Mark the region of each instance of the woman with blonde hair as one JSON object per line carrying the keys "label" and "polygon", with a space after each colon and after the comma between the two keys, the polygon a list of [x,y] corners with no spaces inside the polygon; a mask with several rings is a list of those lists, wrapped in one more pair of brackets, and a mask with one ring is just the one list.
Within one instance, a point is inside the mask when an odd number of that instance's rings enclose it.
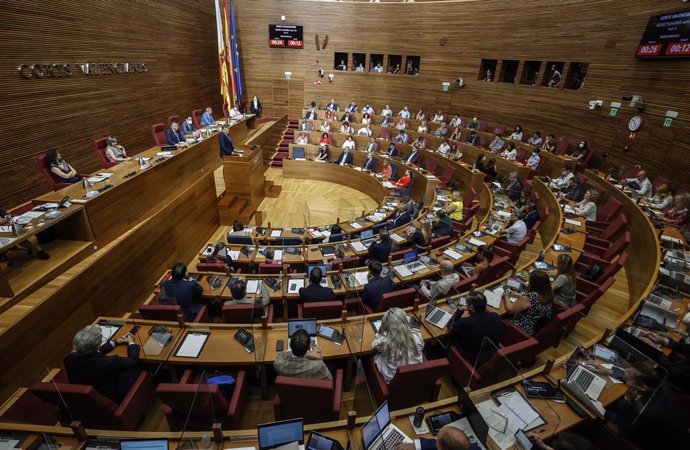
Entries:
{"label": "woman with blonde hair", "polygon": [[574,209],[577,215],[585,217],[586,220],[595,221],[597,216],[597,207],[596,203],[599,195],[597,191],[593,189],[589,189],[586,193],[584,198]]}
{"label": "woman with blonde hair", "polygon": [[673,197],[670,190],[669,186],[666,184],[662,184],[656,188],[656,192],[649,202],[648,205],[650,208],[664,212],[668,210],[673,204]]}
{"label": "woman with blonde hair", "polygon": [[377,352],[373,361],[387,384],[391,382],[399,366],[421,363],[423,359],[422,351],[424,347],[424,341],[420,333],[412,329],[407,320],[405,312],[400,308],[392,307],[383,316],[380,329],[371,345]]}
{"label": "woman with blonde hair", "polygon": [[576,295],[576,276],[573,261],[570,255],[566,254],[560,254],[557,259],[556,266],[557,273],[555,278],[551,285],[554,296],[554,300],[568,307],[575,305]]}

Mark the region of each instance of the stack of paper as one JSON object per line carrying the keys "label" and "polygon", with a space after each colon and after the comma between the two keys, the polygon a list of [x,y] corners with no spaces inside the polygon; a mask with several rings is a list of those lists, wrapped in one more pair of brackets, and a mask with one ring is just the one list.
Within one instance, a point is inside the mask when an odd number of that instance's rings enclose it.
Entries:
{"label": "stack of paper", "polygon": [[394,234],[390,236],[390,237],[393,241],[397,243],[403,242],[406,240],[395,232]]}
{"label": "stack of paper", "polygon": [[354,276],[357,282],[360,286],[364,286],[369,283],[368,282],[368,272],[356,272],[355,271]]}
{"label": "stack of paper", "polygon": [[395,187],[396,186],[389,181],[385,181],[382,183],[385,188],[390,189],[394,189]]}
{"label": "stack of paper", "polygon": [[568,224],[579,227],[580,226],[582,225],[581,221],[571,220],[573,219],[568,219],[566,218],[564,222],[567,224]]}
{"label": "stack of paper", "polygon": [[502,297],[504,293],[504,290],[501,286],[493,290],[487,289],[484,292],[488,305],[496,309],[500,308]]}
{"label": "stack of paper", "polygon": [[458,259],[462,258],[462,255],[459,253],[449,248],[442,252],[447,256],[453,259]]}
{"label": "stack of paper", "polygon": [[260,292],[260,286],[261,280],[251,279],[253,280],[248,280],[246,286],[247,286],[246,290],[247,294],[255,294]]}
{"label": "stack of paper", "polygon": [[487,244],[485,242],[478,239],[476,239],[472,237],[471,236],[467,242],[467,243],[474,246],[483,246]]}
{"label": "stack of paper", "polygon": [[366,250],[367,249],[365,245],[358,241],[355,241],[350,244],[354,251],[358,252],[362,252]]}
{"label": "stack of paper", "polygon": [[283,251],[281,250],[275,250],[274,253],[274,260],[279,261],[281,261],[283,258]]}
{"label": "stack of paper", "polygon": [[178,349],[175,355],[179,357],[196,358],[198,357],[205,343],[209,336],[209,333],[201,333],[189,332],[186,336],[184,340]]}
{"label": "stack of paper", "polygon": [[569,205],[565,205],[564,208],[564,212],[570,214],[576,214],[575,210]]}
{"label": "stack of paper", "polygon": [[413,271],[412,273],[407,267],[403,265],[399,265],[399,266],[394,267],[394,270],[399,277],[403,278],[408,277],[413,275]]}
{"label": "stack of paper", "polygon": [[282,230],[272,230],[270,234],[270,237],[280,237],[282,233]]}

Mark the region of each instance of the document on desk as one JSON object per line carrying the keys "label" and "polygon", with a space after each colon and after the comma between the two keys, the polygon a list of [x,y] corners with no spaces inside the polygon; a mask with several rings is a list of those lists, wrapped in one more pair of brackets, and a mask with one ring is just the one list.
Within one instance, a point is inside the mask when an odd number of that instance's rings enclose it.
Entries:
{"label": "document on desk", "polygon": [[445,250],[444,251],[443,253],[447,256],[453,259],[458,259],[462,258],[462,255],[459,253],[449,248]]}
{"label": "document on desk", "polygon": [[463,418],[453,422],[449,423],[447,426],[453,427],[459,429],[464,432],[467,437],[471,440],[473,439],[478,449],[485,450],[485,448],[477,436],[467,418]]}
{"label": "document on desk", "polygon": [[197,358],[201,352],[210,334],[207,332],[189,332],[174,355],[178,357],[193,358]]}
{"label": "document on desk", "polygon": [[100,324],[101,332],[102,334],[101,345],[105,344],[109,340],[115,337],[115,335],[121,327],[120,325],[108,324]]}
{"label": "document on desk", "polygon": [[16,449],[22,447],[17,447],[21,440],[17,439],[7,438],[9,439],[0,439],[0,450],[11,450]]}
{"label": "document on desk", "polygon": [[394,189],[395,187],[395,185],[388,181],[385,181],[382,183],[385,188],[390,189]]}
{"label": "document on desk", "polygon": [[299,292],[299,289],[303,288],[305,284],[305,280],[302,278],[298,278],[300,279],[290,279],[288,282],[288,293],[291,294],[295,294]]}
{"label": "document on desk", "polygon": [[405,265],[401,265],[394,267],[394,270],[399,277],[404,278],[408,277],[413,275],[413,271],[412,273]]}
{"label": "document on desk", "polygon": [[484,292],[488,305],[494,308],[499,309],[501,305],[501,300],[504,293],[504,290],[501,286],[493,290],[487,289]]}
{"label": "document on desk", "polygon": [[390,237],[393,241],[397,243],[403,242],[406,240],[395,232],[394,234],[390,236]]}
{"label": "document on desk", "polygon": [[237,261],[240,257],[240,251],[228,251],[228,255],[233,261]]}
{"label": "document on desk", "polygon": [[10,226],[0,226],[0,233],[12,233],[12,227]]}
{"label": "document on desk", "polygon": [[665,235],[661,235],[660,239],[663,241],[675,243],[673,244],[680,244],[683,242],[679,239],[671,236]]}
{"label": "document on desk", "polygon": [[274,260],[281,261],[282,261],[283,257],[283,250],[275,250],[274,253]]}
{"label": "document on desk", "polygon": [[510,391],[496,398],[500,403],[505,406],[523,422],[524,422],[524,426],[519,427],[526,431],[528,431],[544,424],[545,422],[529,402],[517,391]]}
{"label": "document on desk", "polygon": [[280,237],[282,234],[282,230],[272,230],[270,234],[270,237]]}
{"label": "document on desk", "polygon": [[353,222],[349,224],[353,229],[361,229],[362,227],[362,225],[356,222]]}
{"label": "document on desk", "polygon": [[362,252],[368,249],[367,248],[365,245],[358,241],[354,242],[351,242],[350,244],[354,251],[358,252]]}
{"label": "document on desk", "polygon": [[28,211],[16,217],[16,219],[27,218],[31,220],[40,218],[41,217],[45,215],[47,213],[44,211]]}
{"label": "document on desk", "polygon": [[507,450],[516,444],[516,440],[514,436],[515,432],[523,426],[524,422],[516,416],[504,405],[496,406],[492,399],[475,405],[479,412],[486,422],[489,428],[488,433],[491,438],[498,447],[502,450]]}
{"label": "document on desk", "polygon": [[570,214],[576,214],[575,210],[569,205],[565,205],[564,208],[564,212]]}
{"label": "document on desk", "polygon": [[261,280],[251,279],[252,280],[247,280],[246,288],[246,292],[249,294],[255,294],[259,292],[260,290],[260,286]]}
{"label": "document on desk", "polygon": [[170,151],[161,151],[156,153],[157,156],[166,157],[172,157],[173,155],[174,154]]}
{"label": "document on desk", "polygon": [[472,237],[470,237],[467,242],[469,244],[473,246],[477,246],[477,247],[486,245],[486,242],[483,241]]}
{"label": "document on desk", "polygon": [[354,276],[356,280],[359,285],[364,286],[369,283],[368,282],[368,272],[356,272],[355,271]]}
{"label": "document on desk", "polygon": [[580,226],[582,225],[581,221],[571,220],[573,219],[568,219],[566,218],[564,222],[567,224],[579,227]]}

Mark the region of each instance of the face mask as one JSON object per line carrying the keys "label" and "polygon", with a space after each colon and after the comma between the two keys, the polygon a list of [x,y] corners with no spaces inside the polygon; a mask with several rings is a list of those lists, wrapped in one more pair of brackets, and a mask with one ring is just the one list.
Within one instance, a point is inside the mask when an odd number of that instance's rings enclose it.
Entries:
{"label": "face mask", "polygon": [[192,124],[192,120],[190,119],[188,120],[187,121],[188,124]]}
{"label": "face mask", "polygon": [[579,144],[579,148],[582,149],[584,148],[584,144],[580,143],[582,144]]}

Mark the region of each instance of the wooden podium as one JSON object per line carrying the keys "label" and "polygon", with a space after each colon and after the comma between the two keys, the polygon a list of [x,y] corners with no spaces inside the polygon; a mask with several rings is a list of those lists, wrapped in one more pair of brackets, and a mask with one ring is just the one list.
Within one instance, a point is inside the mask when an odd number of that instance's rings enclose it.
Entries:
{"label": "wooden podium", "polygon": [[234,220],[239,220],[245,224],[249,222],[264,198],[266,181],[262,145],[242,145],[235,148],[244,152],[243,156],[227,156],[223,158],[223,174],[226,190],[218,201],[221,225],[232,225]]}

